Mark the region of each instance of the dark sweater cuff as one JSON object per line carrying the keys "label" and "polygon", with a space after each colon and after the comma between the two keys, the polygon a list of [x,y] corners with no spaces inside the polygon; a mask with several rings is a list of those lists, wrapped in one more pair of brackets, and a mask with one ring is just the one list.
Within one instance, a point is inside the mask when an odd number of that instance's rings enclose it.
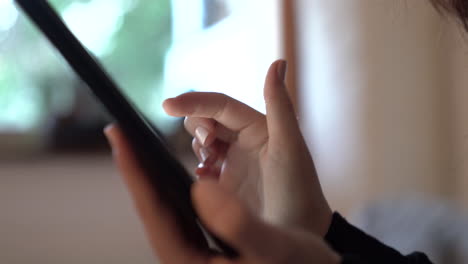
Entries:
{"label": "dark sweater cuff", "polygon": [[363,264],[372,263],[397,264],[401,263],[408,264],[432,264],[426,255],[417,252],[407,256],[404,256],[392,248],[387,246],[350,224],[338,213],[334,213],[330,227],[325,237],[326,242],[338,253],[343,257],[343,264]]}
{"label": "dark sweater cuff", "polygon": [[345,263],[365,263],[385,260],[385,262],[379,262],[382,263],[406,263],[404,256],[397,251],[383,244],[374,238],[368,235],[359,229],[350,224],[338,213],[334,213],[330,227],[325,237],[325,239],[331,247],[345,259]]}

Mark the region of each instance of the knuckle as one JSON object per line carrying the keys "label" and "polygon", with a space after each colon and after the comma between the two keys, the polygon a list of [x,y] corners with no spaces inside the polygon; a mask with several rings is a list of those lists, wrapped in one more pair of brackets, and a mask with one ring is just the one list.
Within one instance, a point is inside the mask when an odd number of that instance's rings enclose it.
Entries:
{"label": "knuckle", "polygon": [[221,118],[225,112],[225,111],[229,105],[230,100],[229,100],[230,98],[226,96],[223,96],[219,98],[219,105],[214,113],[213,112],[214,119],[221,119]]}

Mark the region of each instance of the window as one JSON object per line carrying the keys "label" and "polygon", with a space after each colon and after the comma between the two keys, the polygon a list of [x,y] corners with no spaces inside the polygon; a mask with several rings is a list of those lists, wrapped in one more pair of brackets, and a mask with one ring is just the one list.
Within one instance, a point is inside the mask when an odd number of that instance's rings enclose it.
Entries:
{"label": "window", "polygon": [[[100,59],[114,78],[139,107],[154,120],[160,121],[164,118],[160,105],[162,100],[164,59],[171,42],[171,17],[170,0],[147,1],[129,0],[51,0],[50,2],[58,9],[66,23],[89,50]],[[73,116],[76,122],[87,121],[104,118],[99,107],[92,107],[93,99],[88,99],[82,83],[64,62],[55,50],[29,21],[16,8],[12,0],[0,0],[0,131],[28,131],[41,128],[51,120],[59,116]]]}
{"label": "window", "polygon": [[280,18],[280,1],[264,0],[253,1],[241,0],[172,0],[173,4],[174,36],[174,42],[167,56],[165,74],[166,96],[173,96],[189,90],[222,92],[242,101],[262,111],[264,110],[263,92],[264,78],[268,67],[272,61],[282,56],[280,36],[281,23]]}

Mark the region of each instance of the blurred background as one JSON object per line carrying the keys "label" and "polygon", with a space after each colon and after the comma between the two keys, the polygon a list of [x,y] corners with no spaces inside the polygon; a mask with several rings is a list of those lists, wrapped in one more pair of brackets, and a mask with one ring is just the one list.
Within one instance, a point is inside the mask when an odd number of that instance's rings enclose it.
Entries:
{"label": "blurred background", "polygon": [[[263,80],[270,62],[281,57],[289,60],[288,84],[327,197],[333,208],[343,213],[354,223],[405,253],[417,250],[427,252],[435,263],[467,263],[468,236],[466,212],[468,205],[468,90],[468,39],[457,21],[437,13],[426,0],[326,0],[154,0],[50,0],[71,29],[93,54],[97,56],[131,99],[168,137],[175,151],[191,171],[197,165],[190,148],[191,139],[182,129],[181,120],[167,117],[161,109],[162,100],[191,90],[223,92],[263,112]],[[128,196],[113,165],[102,130],[110,119],[63,60],[10,0],[0,0],[0,263],[155,263]]]}

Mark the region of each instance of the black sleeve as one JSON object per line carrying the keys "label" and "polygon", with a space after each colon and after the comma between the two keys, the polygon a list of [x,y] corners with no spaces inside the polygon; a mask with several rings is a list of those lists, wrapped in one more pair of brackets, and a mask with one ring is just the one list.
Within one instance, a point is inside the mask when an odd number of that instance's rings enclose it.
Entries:
{"label": "black sleeve", "polygon": [[416,253],[406,256],[403,255],[397,251],[383,244],[374,238],[368,235],[359,229],[348,223],[342,216],[336,213],[333,216],[331,225],[324,239],[329,243],[329,245],[343,257],[343,264],[365,264],[369,263],[408,264],[432,264],[425,254],[420,253]]}

